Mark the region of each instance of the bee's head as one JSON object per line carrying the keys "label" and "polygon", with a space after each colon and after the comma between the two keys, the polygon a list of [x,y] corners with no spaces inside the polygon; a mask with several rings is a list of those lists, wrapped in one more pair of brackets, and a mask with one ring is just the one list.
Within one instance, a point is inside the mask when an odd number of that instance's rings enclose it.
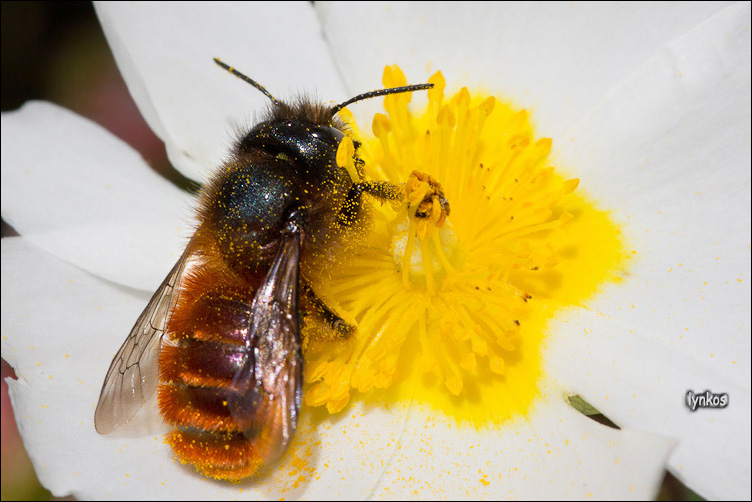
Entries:
{"label": "bee's head", "polygon": [[272,104],[268,119],[254,126],[239,142],[237,146],[238,153],[263,152],[292,163],[305,171],[299,174],[322,175],[322,170],[336,168],[336,153],[344,134],[346,126],[336,113],[352,103],[369,98],[433,88],[433,84],[422,84],[377,90],[361,94],[332,107],[327,107],[307,99],[301,99],[297,103],[289,104],[278,100],[261,85],[215,57],[214,61],[232,74],[256,88],[269,98]]}
{"label": "bee's head", "polygon": [[273,104],[267,118],[252,128],[237,144],[238,153],[261,152],[289,162],[296,166],[301,175],[322,175],[324,171],[336,167],[336,153],[340,143],[344,136],[345,124],[337,117],[333,117],[327,108],[306,99],[300,99],[297,103],[291,104],[278,101]]}

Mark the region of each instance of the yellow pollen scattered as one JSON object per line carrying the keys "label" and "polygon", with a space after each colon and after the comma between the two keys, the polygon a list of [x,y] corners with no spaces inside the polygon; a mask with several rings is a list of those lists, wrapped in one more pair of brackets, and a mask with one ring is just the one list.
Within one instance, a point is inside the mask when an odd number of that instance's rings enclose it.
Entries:
{"label": "yellow pollen scattered", "polygon": [[[342,314],[356,329],[350,337],[323,336],[318,328],[304,328],[306,403],[336,413],[343,409],[357,390],[369,401],[416,399],[475,424],[506,421],[527,412],[539,392],[542,344],[548,332],[547,323],[561,306],[582,305],[605,280],[618,281],[627,257],[633,259],[634,251],[623,249],[619,229],[578,191],[580,180],[563,178],[550,164],[551,138],[536,139],[527,111],[493,97],[473,95],[465,88],[446,98],[444,78],[439,71],[428,80],[435,86],[426,92],[429,104],[421,115],[410,111],[411,92],[384,97],[385,113],[374,116],[371,139],[362,134],[348,113],[341,114],[360,144],[357,152],[364,165],[354,164],[351,138],[339,146],[337,161],[355,179],[387,181],[402,187],[404,199],[397,203],[371,203],[372,221],[361,250],[352,260],[340,264],[316,290],[322,297],[333,300]],[[391,88],[408,83],[398,66],[385,68],[384,85]]]}

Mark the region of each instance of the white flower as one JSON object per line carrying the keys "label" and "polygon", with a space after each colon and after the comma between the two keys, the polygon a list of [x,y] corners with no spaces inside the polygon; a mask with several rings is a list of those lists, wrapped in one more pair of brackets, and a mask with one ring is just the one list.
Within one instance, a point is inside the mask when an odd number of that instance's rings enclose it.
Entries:
{"label": "white flower", "polygon": [[[173,462],[157,419],[146,410],[127,430],[104,437],[94,432],[93,415],[102,379],[112,355],[155,288],[178,257],[190,227],[190,198],[155,174],[129,148],[97,126],[49,104],[33,103],[2,118],[2,215],[23,237],[2,240],[2,354],[20,377],[9,385],[19,428],[42,483],[56,495],[73,494],[80,498],[352,498],[377,497],[652,498],[666,467],[705,498],[750,498],[750,4],[630,5],[358,5],[247,5],[213,4],[100,5],[97,11],[130,89],[151,127],[165,141],[172,163],[185,174],[200,179],[226,155],[235,126],[249,123],[266,99],[217,69],[211,58],[218,56],[238,66],[282,99],[308,89],[336,102],[378,86],[383,65],[398,63],[411,81],[421,81],[440,68],[451,90],[471,83],[532,109],[538,136],[553,137],[555,163],[581,179],[581,188],[614,216],[637,254],[623,283],[610,285],[585,306],[562,310],[551,324],[539,401],[528,416],[493,430],[464,426],[415,404],[370,407],[356,403],[333,417],[318,409],[306,411],[294,445],[281,462],[259,481],[233,485],[209,481]],[[566,404],[567,393],[579,393],[622,428],[608,429],[582,416]],[[684,393],[709,390],[730,395],[727,409],[688,411]],[[364,102],[351,110],[367,125],[378,102]]]}

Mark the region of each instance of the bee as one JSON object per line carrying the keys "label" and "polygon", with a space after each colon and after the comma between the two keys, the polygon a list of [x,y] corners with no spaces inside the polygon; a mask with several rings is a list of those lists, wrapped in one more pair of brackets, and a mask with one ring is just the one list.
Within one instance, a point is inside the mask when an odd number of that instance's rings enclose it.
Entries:
{"label": "bee", "polygon": [[[404,191],[392,183],[377,181],[357,181],[335,159],[347,128],[337,114],[346,106],[367,98],[430,89],[432,83],[369,91],[332,107],[302,99],[289,103],[275,99],[263,86],[216,58],[217,65],[261,91],[271,102],[265,118],[240,137],[228,158],[200,195],[196,230],[185,250],[142,312],[107,371],[95,414],[95,428],[101,434],[107,434],[129,422],[156,390],[162,418],[175,429],[164,437],[177,458],[207,476],[236,482],[279,460],[292,441],[300,415],[304,361],[301,348],[301,315],[319,311],[326,322],[344,334],[351,333],[354,328],[318,297],[309,282],[317,267],[360,226],[363,193],[384,200],[402,200]],[[352,161],[361,169],[356,146]],[[307,306],[299,309],[301,299]]]}

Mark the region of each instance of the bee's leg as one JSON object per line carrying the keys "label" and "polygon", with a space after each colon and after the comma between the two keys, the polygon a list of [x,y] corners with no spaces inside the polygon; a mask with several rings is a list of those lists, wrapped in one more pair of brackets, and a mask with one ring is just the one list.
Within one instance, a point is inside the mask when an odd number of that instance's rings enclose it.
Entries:
{"label": "bee's leg", "polygon": [[338,222],[344,226],[349,226],[354,223],[360,211],[362,198],[362,193],[367,193],[382,200],[399,201],[404,200],[404,192],[403,188],[388,182],[367,181],[354,184],[349,191],[338,217]]}
{"label": "bee's leg", "polygon": [[350,321],[345,319],[332,308],[325,303],[322,299],[318,297],[309,284],[303,282],[303,288],[305,300],[321,317],[333,330],[343,338],[347,338],[353,334],[355,330],[354,319]]}

